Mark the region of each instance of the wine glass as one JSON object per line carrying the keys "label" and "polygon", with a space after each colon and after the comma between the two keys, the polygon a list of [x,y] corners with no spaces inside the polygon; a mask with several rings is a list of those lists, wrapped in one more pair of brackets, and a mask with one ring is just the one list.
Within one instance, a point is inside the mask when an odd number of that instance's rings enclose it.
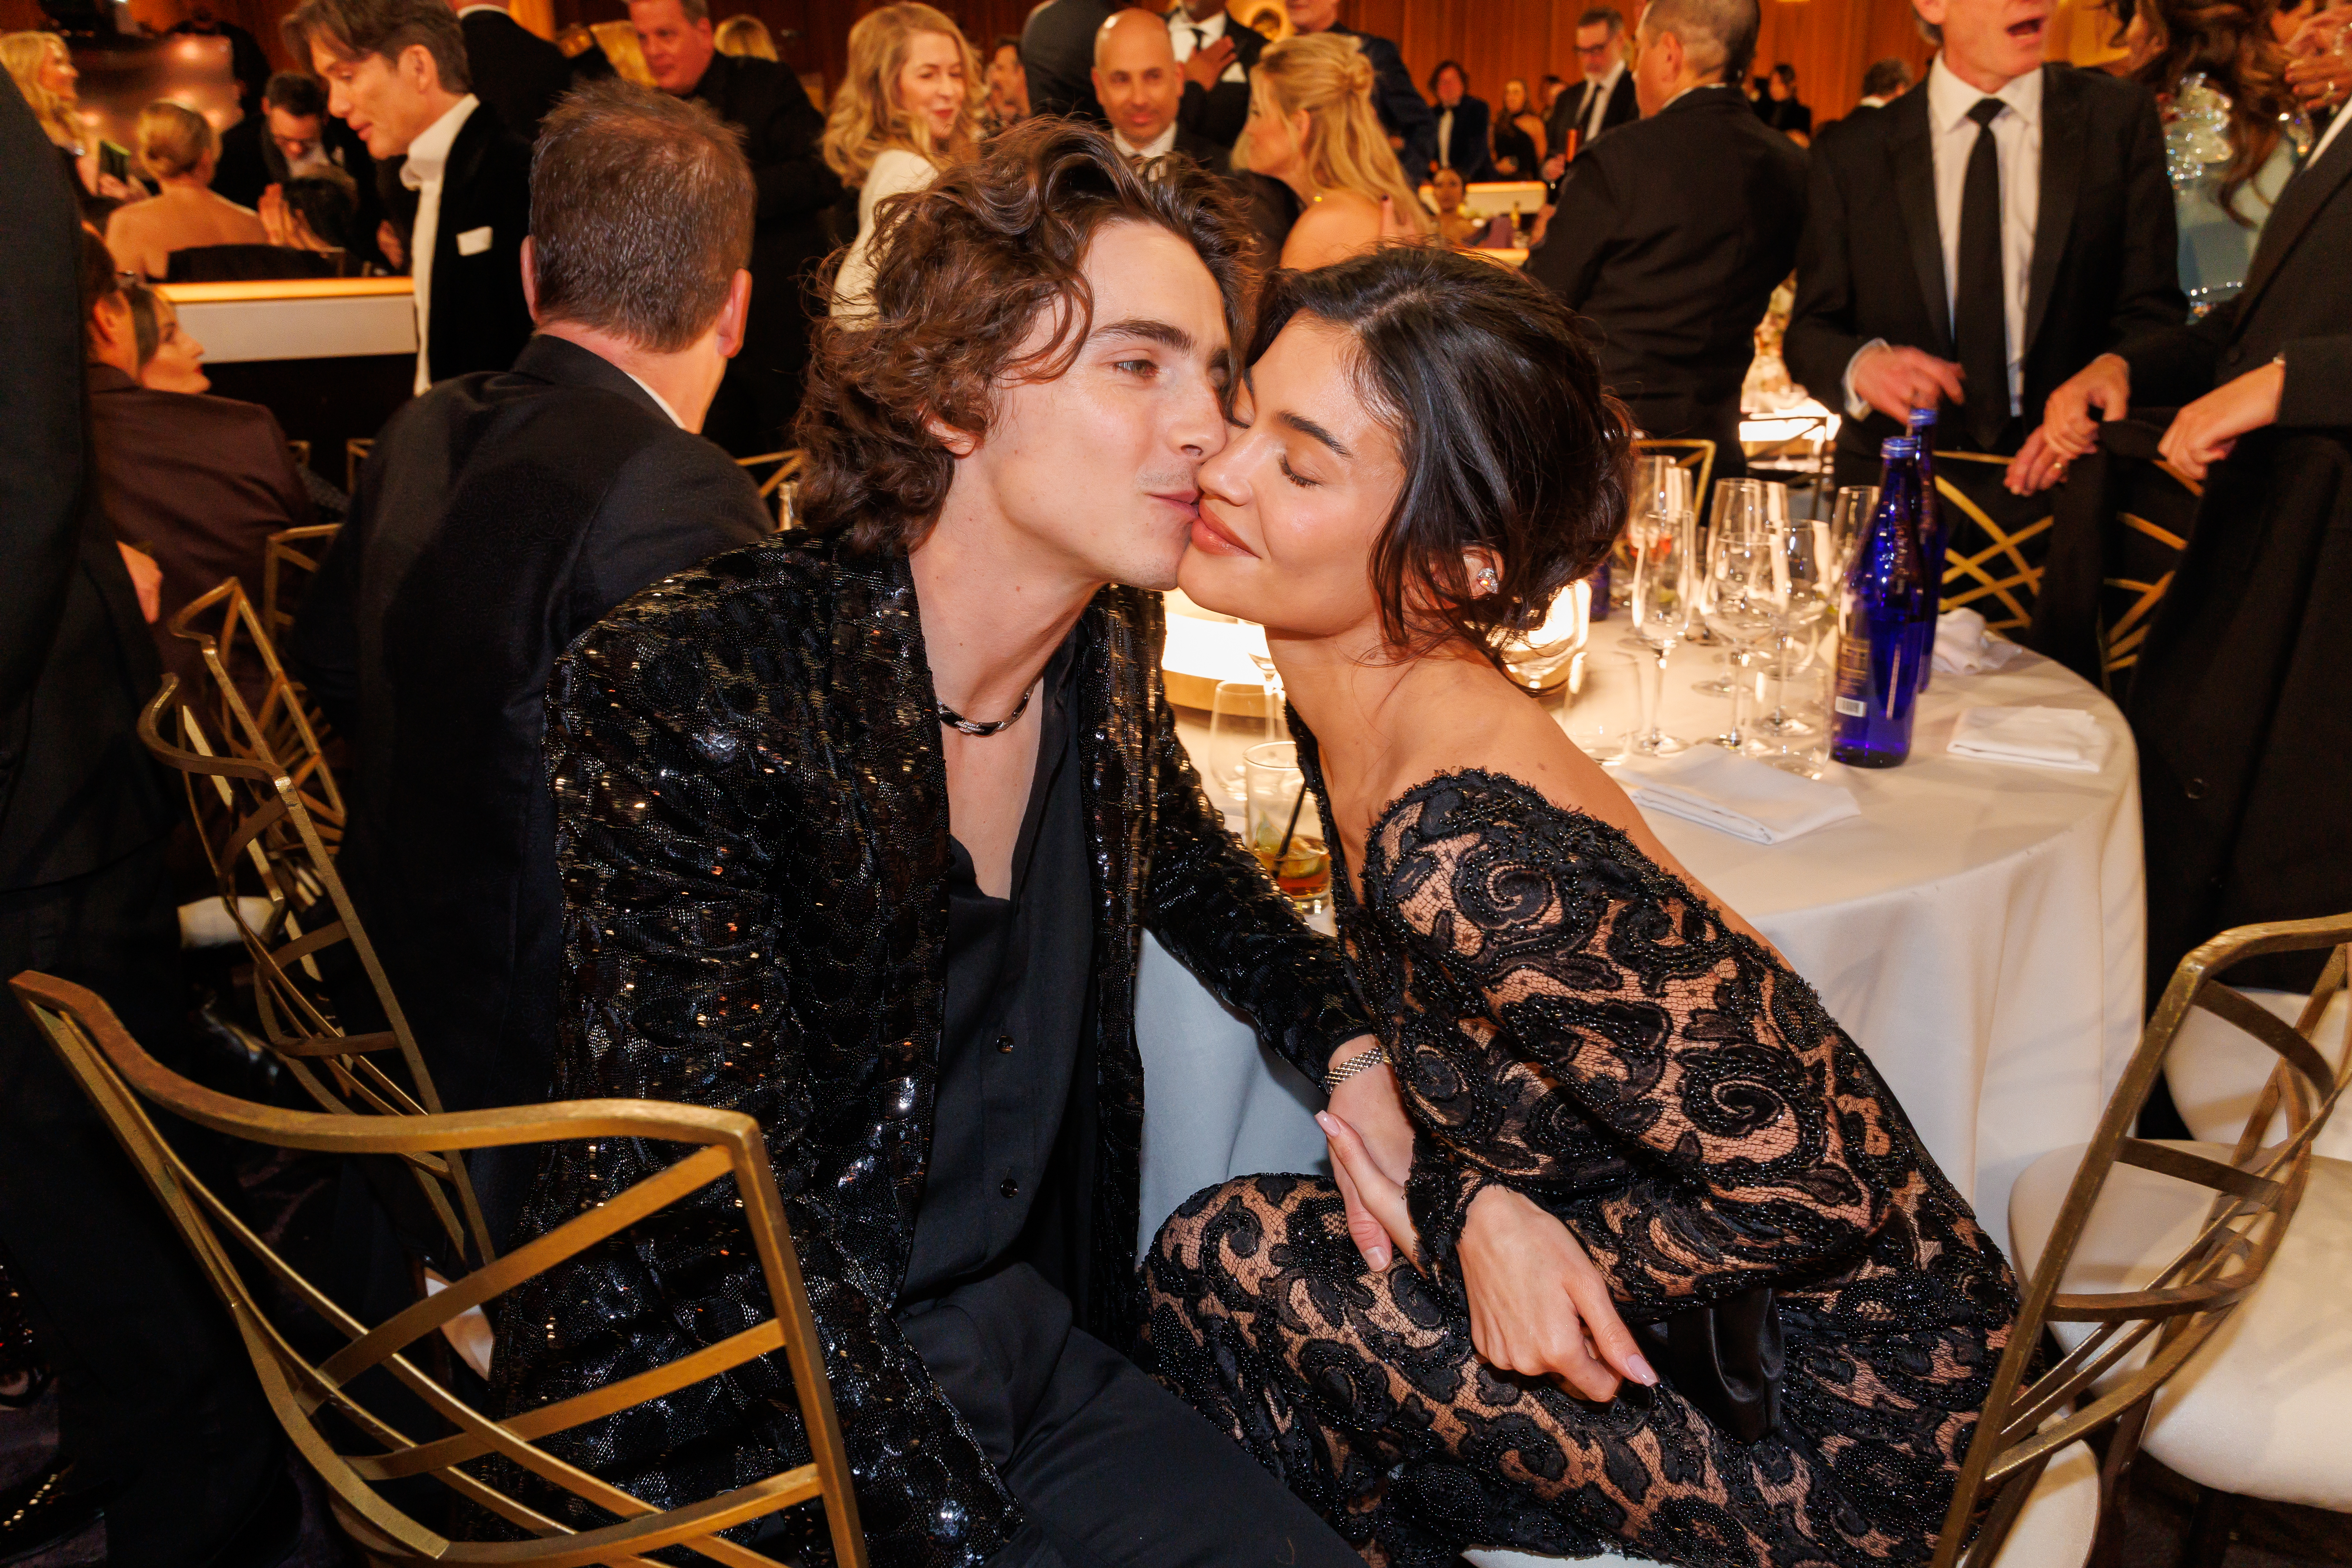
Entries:
{"label": "wine glass", "polygon": [[[1784,576],[1769,532],[1724,531],[1710,536],[1707,545],[1704,616],[1708,626],[1737,653],[1759,651],[1774,636],[1778,585]],[[1714,742],[1736,752],[1746,746],[1745,720],[1748,683],[1745,677],[1734,679],[1731,729]]]}
{"label": "wine glass", "polygon": [[1694,517],[1686,510],[1638,512],[1628,526],[1628,539],[1633,552],[1629,628],[1654,658],[1637,658],[1642,718],[1629,751],[1645,756],[1669,756],[1686,749],[1688,742],[1664,733],[1658,723],[1666,660],[1691,626]]}
{"label": "wine glass", "polygon": [[[1762,527],[1768,517],[1769,495],[1764,482],[1749,479],[1731,479],[1717,481],[1706,539],[1711,539],[1719,533],[1748,531]],[[1694,684],[1692,689],[1702,696],[1731,697],[1740,664],[1740,652],[1727,647],[1723,650],[1721,673]],[[1702,561],[1696,589],[1699,596],[1698,610],[1702,624],[1707,590]],[[1694,633],[1691,641],[1714,646],[1719,640],[1702,626],[1702,631]],[[1717,737],[1718,743],[1727,743],[1723,737]]]}
{"label": "wine glass", "polygon": [[1786,695],[1794,668],[1793,655],[1800,645],[1810,648],[1811,638],[1829,615],[1837,581],[1827,527],[1814,521],[1784,519],[1770,525],[1766,535],[1772,559],[1773,579],[1770,606],[1773,625],[1775,695],[1773,710],[1758,721],[1757,729],[1767,737],[1810,732],[1812,727],[1789,707]]}
{"label": "wine glass", "polygon": [[1213,801],[1225,811],[1241,809],[1245,800],[1244,754],[1251,747],[1279,739],[1270,689],[1256,680],[1219,680],[1213,689],[1206,757]]}
{"label": "wine glass", "polygon": [[1878,506],[1880,491],[1877,486],[1854,486],[1839,488],[1833,502],[1830,536],[1834,576],[1842,582]]}

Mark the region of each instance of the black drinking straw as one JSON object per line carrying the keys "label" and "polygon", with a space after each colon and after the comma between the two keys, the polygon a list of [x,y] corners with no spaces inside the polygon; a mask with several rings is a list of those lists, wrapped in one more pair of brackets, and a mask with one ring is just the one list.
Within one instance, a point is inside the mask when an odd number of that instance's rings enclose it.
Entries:
{"label": "black drinking straw", "polygon": [[1286,858],[1287,847],[1293,837],[1303,806],[1305,795],[1305,787],[1302,774],[1300,791],[1294,802],[1294,807],[1277,850],[1274,874],[1278,877],[1281,867]]}

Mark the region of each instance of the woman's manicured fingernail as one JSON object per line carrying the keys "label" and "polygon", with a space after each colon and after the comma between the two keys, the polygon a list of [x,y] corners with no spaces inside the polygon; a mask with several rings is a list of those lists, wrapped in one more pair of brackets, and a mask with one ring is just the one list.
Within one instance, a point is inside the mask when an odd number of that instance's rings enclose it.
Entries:
{"label": "woman's manicured fingernail", "polygon": [[1336,1122],[1328,1113],[1317,1112],[1315,1119],[1319,1128],[1328,1135],[1336,1131]]}
{"label": "woman's manicured fingernail", "polygon": [[1637,1354],[1631,1359],[1630,1367],[1632,1374],[1636,1381],[1646,1386],[1654,1386],[1660,1379],[1643,1357]]}
{"label": "woman's manicured fingernail", "polygon": [[1391,1253],[1386,1247],[1374,1247],[1367,1255],[1367,1259],[1370,1267],[1376,1271],[1386,1270],[1391,1261]]}

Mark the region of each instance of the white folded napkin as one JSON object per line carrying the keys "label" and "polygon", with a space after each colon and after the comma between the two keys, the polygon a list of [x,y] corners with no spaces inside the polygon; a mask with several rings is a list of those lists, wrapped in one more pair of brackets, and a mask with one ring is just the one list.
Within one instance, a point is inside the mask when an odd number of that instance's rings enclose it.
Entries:
{"label": "white folded napkin", "polygon": [[2040,707],[1978,708],[1966,710],[1959,717],[1948,749],[1953,754],[1981,760],[2088,772],[2100,771],[2111,748],[2111,739],[2091,714],[2081,710]]}
{"label": "white folded napkin", "polygon": [[1701,744],[1671,757],[1633,759],[1622,769],[1633,801],[1643,808],[1692,821],[1755,843],[1775,845],[1862,813],[1853,795],[1841,784],[1807,779],[1712,745]]}
{"label": "white folded napkin", "polygon": [[1955,608],[1939,616],[1933,656],[1933,668],[1937,673],[1970,674],[2000,669],[2023,651],[2017,644],[1987,631],[1983,616],[1970,609]]}

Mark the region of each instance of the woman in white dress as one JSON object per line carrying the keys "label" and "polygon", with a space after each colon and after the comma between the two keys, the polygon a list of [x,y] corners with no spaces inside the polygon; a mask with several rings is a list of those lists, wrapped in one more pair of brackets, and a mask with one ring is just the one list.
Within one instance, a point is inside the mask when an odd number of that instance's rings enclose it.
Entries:
{"label": "woman in white dress", "polygon": [[985,87],[976,53],[950,17],[928,4],[902,3],[884,6],[859,20],[850,33],[848,73],[835,99],[822,146],[826,162],[859,196],[859,228],[835,272],[830,309],[835,317],[866,314],[874,278],[870,254],[879,205],[890,197],[926,189],[943,168],[974,155]]}

